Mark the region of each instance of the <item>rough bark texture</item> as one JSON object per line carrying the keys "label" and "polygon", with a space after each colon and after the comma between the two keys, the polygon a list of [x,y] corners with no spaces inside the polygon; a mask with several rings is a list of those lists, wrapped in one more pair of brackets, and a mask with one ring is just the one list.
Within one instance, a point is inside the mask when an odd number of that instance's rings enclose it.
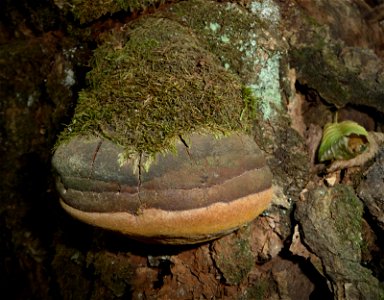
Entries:
{"label": "rough bark texture", "polygon": [[[355,120],[371,131],[382,132],[384,124],[384,86],[382,9],[379,1],[349,1],[317,0],[276,1],[270,0],[208,2],[209,10],[199,1],[133,1],[132,7],[119,1],[98,1],[94,6],[85,1],[6,1],[0,3],[0,169],[2,180],[0,187],[0,295],[10,295],[9,299],[318,299],[384,299],[384,264],[383,237],[384,223],[383,146],[376,157],[355,167],[327,173],[326,166],[317,164],[316,153],[321,136],[321,126],[332,120],[334,111],[338,110],[339,118]],[[78,91],[86,86],[85,75],[89,68],[93,50],[105,41],[106,34],[148,15],[156,14],[173,18],[198,35],[205,31],[205,41],[224,65],[228,65],[259,98],[260,117],[255,127],[255,139],[266,156],[274,177],[274,197],[272,206],[248,226],[215,241],[193,246],[169,247],[139,243],[121,235],[91,227],[71,219],[60,207],[51,169],[52,150],[58,134],[70,120],[76,105]],[[245,16],[236,28],[236,14]],[[248,20],[258,19],[251,29]],[[256,39],[251,39],[247,32],[255,32]],[[238,60],[242,54],[250,60]],[[252,49],[253,42],[262,47]]]}

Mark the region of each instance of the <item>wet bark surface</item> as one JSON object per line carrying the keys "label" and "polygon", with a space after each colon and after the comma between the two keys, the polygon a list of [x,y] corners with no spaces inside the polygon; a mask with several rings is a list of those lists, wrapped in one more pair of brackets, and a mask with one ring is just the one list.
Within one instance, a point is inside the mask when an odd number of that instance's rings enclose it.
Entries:
{"label": "wet bark surface", "polygon": [[91,227],[72,219],[61,210],[51,167],[52,150],[58,134],[70,120],[76,105],[78,91],[84,87],[92,51],[107,32],[148,14],[169,9],[177,0],[135,10],[115,13],[118,8],[94,20],[76,19],[64,1],[41,1],[31,4],[20,1],[2,1],[0,11],[0,169],[2,181],[0,187],[0,287],[2,295],[11,295],[9,299],[330,299],[382,299],[384,294],[383,209],[384,190],[383,147],[380,143],[374,157],[355,166],[331,171],[317,162],[316,153],[320,140],[322,125],[333,120],[334,112],[338,111],[339,118],[357,121],[369,131],[383,132],[384,122],[384,70],[382,61],[384,40],[380,1],[220,1],[220,5],[237,5],[240,9],[250,10],[274,4],[279,7],[280,24],[272,30],[285,50],[287,54],[281,58],[280,85],[284,101],[274,118],[260,121],[255,132],[256,140],[266,156],[274,177],[274,197],[272,206],[249,225],[214,241],[192,246],[163,246],[139,243],[119,234]]}

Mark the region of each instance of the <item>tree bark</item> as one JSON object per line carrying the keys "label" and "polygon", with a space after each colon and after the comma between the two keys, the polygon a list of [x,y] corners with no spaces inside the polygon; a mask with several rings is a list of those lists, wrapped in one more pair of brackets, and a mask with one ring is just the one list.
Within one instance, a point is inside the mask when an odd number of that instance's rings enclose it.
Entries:
{"label": "tree bark", "polygon": [[[11,299],[328,299],[380,299],[384,297],[384,254],[383,250],[384,210],[382,131],[384,127],[384,89],[382,4],[377,1],[307,1],[303,0],[289,1],[265,0],[253,1],[137,1],[140,5],[124,6],[118,1],[99,1],[94,6],[92,1],[57,1],[29,2],[3,1],[0,10],[0,158],[1,185],[0,192],[0,287],[3,295],[11,295]],[[102,43],[109,32],[132,24],[145,16],[174,18],[215,49],[211,52],[230,66],[244,83],[252,86],[260,99],[260,117],[255,125],[255,140],[264,152],[274,177],[274,196],[272,206],[249,225],[219,239],[198,245],[182,246],[165,246],[140,243],[119,234],[88,226],[71,218],[61,209],[51,166],[52,153],[57,136],[69,122],[76,106],[78,92],[85,87],[93,50]],[[328,166],[319,163],[316,156],[324,124],[333,120],[336,110],[339,120],[354,120],[370,131],[379,132],[374,156],[355,165],[329,171]],[[198,20],[205,21],[202,32],[223,30],[217,37],[204,35],[198,29]],[[235,50],[245,56],[226,57]],[[249,38],[248,32],[257,32],[257,39]],[[237,15],[247,16],[242,24]],[[199,11],[195,16],[191,7]]]}

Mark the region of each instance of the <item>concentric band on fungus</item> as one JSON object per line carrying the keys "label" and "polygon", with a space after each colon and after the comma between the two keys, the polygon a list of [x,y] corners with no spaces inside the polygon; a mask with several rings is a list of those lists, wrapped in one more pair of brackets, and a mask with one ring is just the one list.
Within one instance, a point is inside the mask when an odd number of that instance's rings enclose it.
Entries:
{"label": "concentric band on fungus", "polygon": [[[96,191],[84,191],[71,188],[65,188],[62,182],[57,181],[57,187],[68,205],[79,210],[90,212],[114,212],[123,211],[131,213],[136,213],[142,206],[169,211],[178,211],[206,207],[217,202],[229,203],[234,200],[270,188],[272,176],[268,168],[265,166],[259,169],[249,170],[233,178],[226,179],[224,182],[210,186],[197,186],[187,189],[175,186],[166,188],[149,189],[144,185],[137,189],[121,187],[121,191],[114,190]],[[102,182],[96,182],[95,185],[102,185]]]}
{"label": "concentric band on fungus", "polygon": [[152,241],[153,242],[171,244],[179,244],[188,241],[188,243],[197,243],[212,239],[225,233],[233,231],[242,225],[250,222],[268,207],[272,194],[272,188],[250,195],[241,198],[228,203],[219,202],[203,208],[180,211],[168,211],[150,208],[141,210],[138,214],[134,214],[126,212],[106,212],[102,213],[98,212],[85,212],[74,208],[68,205],[61,199],[61,205],[69,214],[78,219],[89,224],[120,232],[140,240]]}
{"label": "concentric band on fungus", "polygon": [[54,153],[53,164],[58,173],[57,187],[61,197],[61,204],[66,211],[74,217],[86,223],[125,234],[136,239],[154,243],[175,244],[191,244],[210,240],[230,232],[251,221],[267,208],[272,196],[272,175],[261,152],[252,137],[245,134],[237,133],[217,139],[211,134],[204,135],[192,134],[188,136],[188,147],[180,141],[176,143],[176,153],[156,154],[150,168],[137,173],[132,172],[137,161],[129,160],[121,165],[117,163],[121,147],[109,141],[98,138],[77,138],[62,146]]}

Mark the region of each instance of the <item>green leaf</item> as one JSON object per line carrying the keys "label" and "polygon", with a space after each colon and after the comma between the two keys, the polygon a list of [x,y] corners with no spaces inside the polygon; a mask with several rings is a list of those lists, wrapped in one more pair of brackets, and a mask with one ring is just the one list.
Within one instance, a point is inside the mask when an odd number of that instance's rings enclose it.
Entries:
{"label": "green leaf", "polygon": [[348,160],[360,154],[366,150],[368,146],[368,138],[367,140],[368,133],[364,127],[355,122],[347,120],[339,123],[329,123],[324,126],[323,135],[318,153],[318,158],[320,162],[331,160]]}

